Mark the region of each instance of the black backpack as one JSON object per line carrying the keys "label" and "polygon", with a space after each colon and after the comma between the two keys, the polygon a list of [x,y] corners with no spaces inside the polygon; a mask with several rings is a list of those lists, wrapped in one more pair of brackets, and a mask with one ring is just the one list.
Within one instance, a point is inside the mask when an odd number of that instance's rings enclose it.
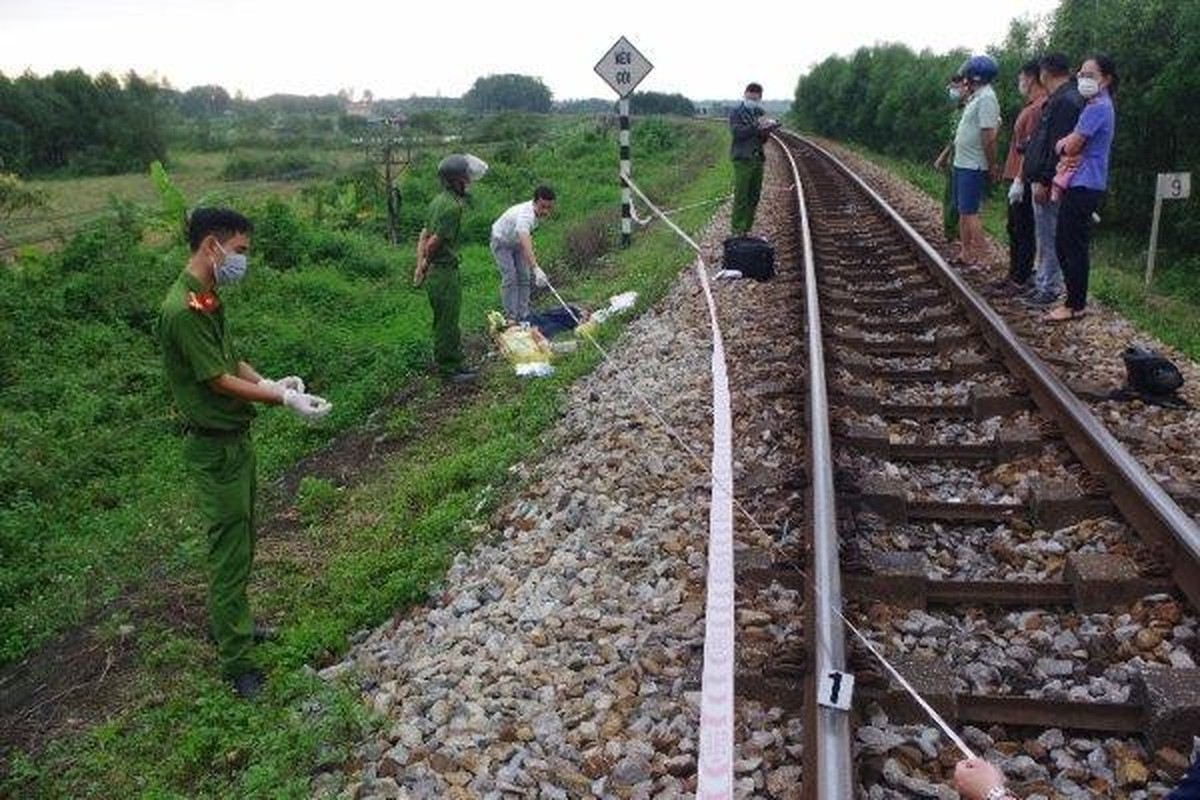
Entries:
{"label": "black backpack", "polygon": [[1153,397],[1159,397],[1175,393],[1183,384],[1183,377],[1179,369],[1170,361],[1156,351],[1135,345],[1127,348],[1122,354],[1127,374],[1127,387],[1135,392]]}
{"label": "black backpack", "polygon": [[744,276],[759,281],[766,281],[775,275],[775,256],[773,246],[763,238],[750,236],[728,237],[724,242],[723,269],[739,270]]}

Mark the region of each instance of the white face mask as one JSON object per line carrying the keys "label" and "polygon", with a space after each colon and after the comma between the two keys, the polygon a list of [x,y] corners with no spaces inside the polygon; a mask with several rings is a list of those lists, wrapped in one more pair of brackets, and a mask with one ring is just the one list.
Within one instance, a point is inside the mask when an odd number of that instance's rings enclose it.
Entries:
{"label": "white face mask", "polygon": [[1086,98],[1090,98],[1098,94],[1100,87],[1097,79],[1090,77],[1079,77],[1077,83],[1077,88],[1080,94]]}
{"label": "white face mask", "polygon": [[227,252],[218,241],[216,243],[223,256],[222,262],[214,267],[214,280],[217,285],[229,285],[237,283],[244,277],[247,270],[247,258],[245,254],[236,252]]}
{"label": "white face mask", "polygon": [[756,99],[748,98],[748,97],[743,99],[746,106],[754,110],[758,110],[762,108],[761,101]]}

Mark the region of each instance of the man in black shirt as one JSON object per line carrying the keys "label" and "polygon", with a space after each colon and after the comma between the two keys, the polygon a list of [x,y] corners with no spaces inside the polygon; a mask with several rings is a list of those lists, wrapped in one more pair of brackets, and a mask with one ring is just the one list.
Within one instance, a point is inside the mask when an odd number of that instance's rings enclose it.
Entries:
{"label": "man in black shirt", "polygon": [[1055,304],[1063,286],[1062,270],[1056,254],[1055,231],[1057,223],[1058,203],[1052,200],[1050,190],[1059,157],[1055,150],[1056,141],[1072,132],[1085,103],[1070,74],[1070,64],[1064,54],[1052,53],[1042,58],[1039,65],[1041,81],[1048,94],[1037,127],[1026,148],[1022,171],[1023,182],[1032,189],[1038,255],[1035,284],[1027,300],[1028,304],[1041,308]]}

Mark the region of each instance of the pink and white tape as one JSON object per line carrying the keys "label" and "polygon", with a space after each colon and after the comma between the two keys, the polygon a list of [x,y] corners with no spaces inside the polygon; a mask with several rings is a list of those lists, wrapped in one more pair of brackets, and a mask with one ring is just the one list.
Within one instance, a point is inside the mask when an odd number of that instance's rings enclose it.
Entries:
{"label": "pink and white tape", "polygon": [[[709,314],[713,340],[711,361],[713,414],[710,506],[704,647],[701,692],[697,799],[702,800],[728,800],[733,794],[734,708],[735,587],[733,545],[732,415],[724,344],[715,302],[703,259],[699,255],[693,266],[703,291]],[[624,181],[648,207],[699,254],[700,247],[643,193],[626,175]]]}
{"label": "pink and white tape", "polygon": [[712,478],[706,589],[705,637],[701,692],[701,716],[697,797],[703,800],[732,797],[734,737],[734,693],[735,589],[733,541],[732,451],[731,403],[723,340],[704,262],[697,260],[696,268],[709,308],[712,327],[712,392],[713,416],[711,473]]}

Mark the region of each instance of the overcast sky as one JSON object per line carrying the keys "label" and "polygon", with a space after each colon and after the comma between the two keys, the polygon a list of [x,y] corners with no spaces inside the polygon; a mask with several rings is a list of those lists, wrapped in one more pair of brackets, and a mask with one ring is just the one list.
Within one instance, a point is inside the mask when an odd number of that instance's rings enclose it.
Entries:
{"label": "overcast sky", "polygon": [[461,95],[482,74],[515,72],[540,76],[558,99],[610,95],[591,68],[621,33],[627,36],[656,66],[640,89],[681,92],[697,100],[735,96],[749,79],[765,84],[767,98],[790,98],[797,76],[827,55],[882,41],[900,41],[919,49],[981,48],[1004,38],[1010,18],[1053,10],[1057,0],[1008,0],[967,4],[954,0],[860,0],[725,2],[690,1],[584,2],[577,0],[419,0],[325,0],[319,4],[300,0],[0,0],[0,71],[11,77],[28,69],[40,74],[79,66],[89,72],[133,70],[165,77],[178,89],[212,82],[253,97],[279,92],[325,95],[344,88],[369,89],[379,98],[419,94]]}

